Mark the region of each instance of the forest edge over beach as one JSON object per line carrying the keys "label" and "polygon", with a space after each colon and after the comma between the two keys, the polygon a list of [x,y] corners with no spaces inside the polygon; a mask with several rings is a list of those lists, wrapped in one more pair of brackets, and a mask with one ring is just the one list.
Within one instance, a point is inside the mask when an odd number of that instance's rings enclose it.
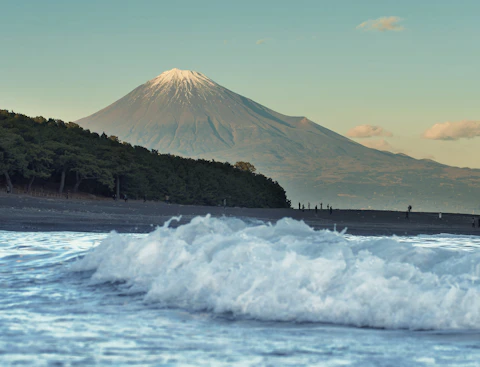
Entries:
{"label": "forest edge over beach", "polygon": [[105,197],[146,199],[151,200],[166,200],[174,203],[212,206],[219,205],[267,208],[290,208],[285,191],[277,182],[260,174],[256,174],[253,167],[212,161],[190,159],[167,154],[122,142],[115,136],[101,135],[85,130],[75,123],[40,117],[31,118],[21,114],[0,110],[0,173],[8,192],[14,186],[25,192],[30,193],[34,187],[53,189],[66,196],[71,192],[81,191]]}

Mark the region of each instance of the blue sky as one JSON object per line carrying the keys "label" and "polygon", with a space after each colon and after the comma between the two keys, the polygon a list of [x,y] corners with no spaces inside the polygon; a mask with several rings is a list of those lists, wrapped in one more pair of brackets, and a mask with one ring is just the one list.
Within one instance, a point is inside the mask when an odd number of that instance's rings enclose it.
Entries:
{"label": "blue sky", "polygon": [[[445,140],[422,139],[421,135],[435,124],[480,121],[478,82],[480,78],[480,48],[476,45],[480,35],[478,20],[480,2],[467,0],[453,1],[392,1],[324,0],[308,1],[146,1],[0,1],[1,16],[0,27],[0,107],[27,114],[75,120],[95,112],[118,99],[140,84],[173,67],[200,71],[222,85],[284,114],[303,116],[342,134],[359,125],[380,126],[392,136],[375,136],[357,141],[420,157],[431,157],[441,162],[461,166],[480,167],[480,138]],[[400,30],[356,29],[365,21],[397,16]]]}

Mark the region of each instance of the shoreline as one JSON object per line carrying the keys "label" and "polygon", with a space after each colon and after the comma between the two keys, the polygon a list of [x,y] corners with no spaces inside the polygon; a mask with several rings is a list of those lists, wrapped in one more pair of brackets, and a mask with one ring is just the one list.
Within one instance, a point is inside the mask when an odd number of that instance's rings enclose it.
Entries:
{"label": "shoreline", "polygon": [[107,233],[114,230],[120,233],[149,233],[172,217],[182,215],[181,222],[171,224],[177,226],[188,222],[194,217],[210,214],[214,217],[226,216],[274,223],[285,217],[301,220],[316,230],[323,229],[342,231],[347,228],[346,234],[376,236],[409,236],[423,234],[430,235],[437,234],[480,235],[478,224],[479,215],[475,215],[476,227],[472,228],[472,215],[464,214],[442,213],[442,219],[438,218],[438,213],[411,212],[409,218],[405,219],[405,212],[347,209],[336,209],[331,215],[326,209],[320,210],[316,214],[314,209],[302,211],[297,209],[270,209],[227,207],[212,207],[172,204],[142,200],[116,201],[105,199],[74,199],[39,197],[22,194],[12,194],[0,193],[0,230],[23,232],[44,232],[59,231]]}

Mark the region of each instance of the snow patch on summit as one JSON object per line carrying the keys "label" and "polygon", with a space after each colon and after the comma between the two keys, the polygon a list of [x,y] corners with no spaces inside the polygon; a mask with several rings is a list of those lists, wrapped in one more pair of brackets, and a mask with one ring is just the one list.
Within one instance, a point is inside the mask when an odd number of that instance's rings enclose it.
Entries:
{"label": "snow patch on summit", "polygon": [[195,96],[199,96],[205,99],[210,96],[218,94],[223,88],[203,74],[195,71],[175,69],[164,72],[155,78],[146,83],[147,90],[146,97],[149,97],[153,95],[164,95],[168,94],[171,100],[186,98],[188,100]]}

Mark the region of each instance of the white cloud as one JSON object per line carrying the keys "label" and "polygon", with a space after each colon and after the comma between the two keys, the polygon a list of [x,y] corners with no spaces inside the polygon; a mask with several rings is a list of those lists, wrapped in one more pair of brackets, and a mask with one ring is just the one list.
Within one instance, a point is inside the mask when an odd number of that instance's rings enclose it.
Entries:
{"label": "white cloud", "polygon": [[373,20],[368,20],[360,24],[355,28],[370,31],[378,31],[382,32],[389,31],[400,31],[405,30],[403,26],[398,24],[402,19],[398,17],[394,16],[388,17],[383,17]]}
{"label": "white cloud", "polygon": [[450,122],[438,123],[434,125],[423,133],[422,137],[426,139],[437,140],[451,140],[453,141],[464,138],[470,139],[475,137],[480,136],[480,121],[460,121],[458,122]]}
{"label": "white cloud", "polygon": [[366,138],[378,136],[388,137],[392,137],[393,135],[392,133],[385,130],[381,127],[372,125],[364,124],[366,125],[359,125],[347,131],[346,136],[353,138]]}

